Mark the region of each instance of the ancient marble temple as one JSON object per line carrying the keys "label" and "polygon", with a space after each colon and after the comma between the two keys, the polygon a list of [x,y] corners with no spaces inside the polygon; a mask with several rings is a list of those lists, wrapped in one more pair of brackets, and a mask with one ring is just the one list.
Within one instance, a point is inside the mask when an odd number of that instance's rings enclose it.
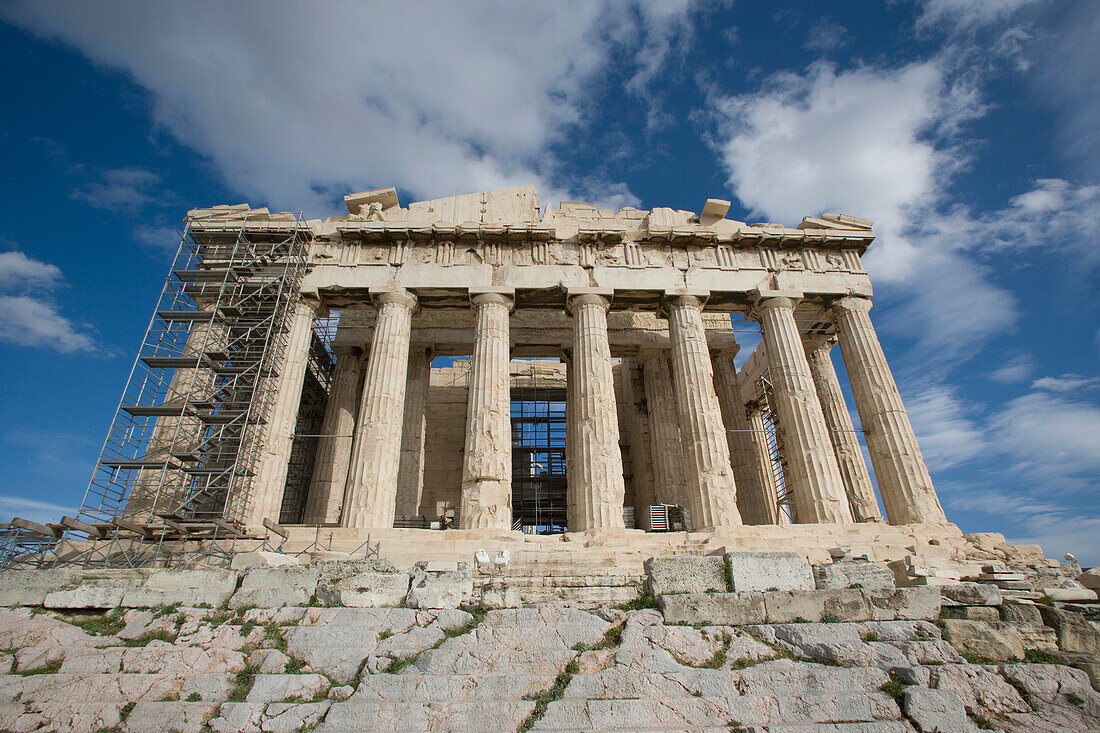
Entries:
{"label": "ancient marble temple", "polygon": [[[728,201],[706,200],[700,213],[664,208],[606,211],[577,201],[542,208],[533,186],[410,203],[402,208],[393,188],[348,195],[348,215],[309,222],[308,267],[289,317],[287,338],[244,517],[249,527],[280,519],[297,432],[314,431],[318,438],[295,522],[386,529],[399,517],[452,517],[454,528],[508,531],[522,524],[517,480],[548,468],[529,452],[519,457],[517,403],[544,398],[548,411],[532,423],[564,426],[553,452],[561,458],[559,513],[543,524],[568,532],[650,527],[651,507],[679,508],[693,531],[717,530],[745,524],[946,523],[907,413],[871,320],[872,286],[860,259],[874,238],[870,221],[838,213],[804,218],[796,228],[727,219]],[[301,417],[311,335],[317,318],[338,318],[323,409],[310,428]],[[189,213],[193,229],[264,228],[279,216],[214,208]],[[861,427],[854,426],[830,353],[838,343]],[[758,328],[763,340],[740,370],[734,368],[739,336]],[[873,466],[874,482],[864,460],[863,441]]]}

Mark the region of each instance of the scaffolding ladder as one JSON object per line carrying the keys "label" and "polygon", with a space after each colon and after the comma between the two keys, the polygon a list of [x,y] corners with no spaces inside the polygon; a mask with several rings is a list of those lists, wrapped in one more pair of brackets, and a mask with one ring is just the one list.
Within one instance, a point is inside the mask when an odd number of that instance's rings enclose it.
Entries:
{"label": "scaffolding ladder", "polygon": [[793,520],[791,508],[791,496],[785,481],[786,460],[782,442],[782,431],[774,406],[772,384],[766,374],[760,377],[758,385],[758,399],[764,427],[764,444],[768,452],[768,459],[776,489],[776,503],[777,521],[780,513],[786,514],[788,524]]}
{"label": "scaffolding ladder", "polygon": [[265,425],[273,404],[285,354],[290,324],[306,263],[310,231],[300,215],[262,215],[251,221],[244,207],[228,207],[207,218],[188,218],[174,261],[150,321],[77,516],[88,524],[124,520],[135,524],[169,526],[240,522],[247,510]]}

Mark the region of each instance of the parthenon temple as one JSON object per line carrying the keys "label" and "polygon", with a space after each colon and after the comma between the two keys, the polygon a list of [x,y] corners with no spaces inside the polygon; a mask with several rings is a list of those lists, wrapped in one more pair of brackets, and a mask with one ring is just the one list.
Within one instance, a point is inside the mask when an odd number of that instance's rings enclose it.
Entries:
{"label": "parthenon temple", "polygon": [[[401,204],[393,187],[345,196],[348,214],[315,221],[241,205],[192,210],[186,220],[187,231],[82,507],[82,521],[167,522],[171,527],[213,521],[247,531],[274,524],[386,531],[395,528],[542,534],[681,530],[728,533],[746,525],[916,525],[949,527],[870,316],[872,286],[860,259],[875,238],[870,220],[843,214],[808,215],[796,227],[729,220],[727,200],[707,199],[699,213],[668,208],[605,210],[577,201],[541,207],[536,189],[529,186]],[[854,421],[832,358],[838,344],[859,425]],[[756,348],[745,361],[739,340]]]}

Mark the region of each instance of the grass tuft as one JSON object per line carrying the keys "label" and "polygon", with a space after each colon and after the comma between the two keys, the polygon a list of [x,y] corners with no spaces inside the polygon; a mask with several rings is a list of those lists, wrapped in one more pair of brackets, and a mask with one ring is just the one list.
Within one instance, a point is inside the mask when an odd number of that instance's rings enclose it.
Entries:
{"label": "grass tuft", "polygon": [[148,632],[139,637],[131,639],[127,639],[123,641],[123,645],[127,647],[144,647],[153,641],[162,641],[172,643],[175,641],[175,636],[166,630],[161,630]]}
{"label": "grass tuft", "polygon": [[579,665],[575,659],[570,661],[564,669],[557,677],[552,687],[529,699],[534,699],[536,703],[535,710],[517,727],[517,733],[527,733],[544,715],[550,703],[562,699],[565,690],[572,679],[579,671]]}
{"label": "grass tuft", "polygon": [[260,671],[258,666],[250,664],[235,675],[235,686],[229,694],[227,698],[227,702],[244,702],[253,684],[255,677]]}
{"label": "grass tuft", "polygon": [[634,611],[648,609],[653,609],[657,608],[655,597],[649,589],[644,589],[640,594],[638,598],[618,606],[616,608],[623,611]]}
{"label": "grass tuft", "polygon": [[56,674],[60,669],[63,662],[59,659],[48,663],[42,667],[34,669],[16,672],[13,673],[22,676],[32,676],[46,674]]}
{"label": "grass tuft", "polygon": [[860,637],[863,642],[883,642],[886,640],[874,632],[867,632]]}

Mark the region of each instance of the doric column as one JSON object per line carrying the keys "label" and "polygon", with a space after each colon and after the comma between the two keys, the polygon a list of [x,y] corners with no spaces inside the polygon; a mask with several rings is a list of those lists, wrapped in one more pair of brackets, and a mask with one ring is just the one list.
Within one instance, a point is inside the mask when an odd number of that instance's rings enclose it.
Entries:
{"label": "doric column", "polygon": [[688,500],[684,493],[684,462],[676,404],[668,362],[668,352],[660,349],[647,349],[639,351],[639,360],[642,366],[646,404],[648,409],[655,494],[657,502],[687,506]]}
{"label": "doric column", "polygon": [[680,296],[668,300],[667,309],[670,336],[673,380],[685,459],[685,486],[693,530],[742,524],[736,504],[736,492],[725,428],[714,386],[712,367],[702,319],[702,300],[693,296]]}
{"label": "doric column", "polygon": [[475,312],[475,342],[469,382],[460,515],[460,529],[486,528],[506,530],[511,529],[511,442],[509,351],[509,314],[513,302],[511,297],[498,293],[483,293],[472,296],[472,305]]}
{"label": "doric column", "polygon": [[754,446],[747,416],[741,397],[741,390],[734,362],[735,350],[711,352],[714,375],[714,384],[727,434],[727,440],[737,491],[737,507],[745,524],[768,524],[774,521],[774,510],[769,513],[767,505],[769,499],[774,503],[774,493],[770,497],[765,495],[759,478]]}
{"label": "doric column", "polygon": [[628,448],[627,457],[630,463],[634,505],[636,510],[636,515],[640,520],[645,508],[658,502],[655,493],[649,417],[643,407],[646,403],[643,384],[641,365],[634,359],[622,359],[619,375],[622,392],[622,403],[620,433],[625,430]]}
{"label": "doric column", "polygon": [[869,316],[870,299],[850,297],[836,301],[833,311],[838,329],[839,342],[888,520],[891,524],[930,523],[946,523],[947,519],[939,502],[904,405]]}
{"label": "doric column", "polygon": [[429,348],[415,347],[410,349],[406,384],[406,397],[403,421],[401,454],[396,501],[396,515],[419,515],[423,492],[426,427],[426,410],[429,390],[431,357]]}
{"label": "doric column", "polygon": [[830,356],[833,339],[815,338],[805,344],[807,358],[816,389],[830,435],[851,510],[856,521],[882,521],[873,487],[854,426]]}
{"label": "doric column", "polygon": [[392,528],[394,516],[401,443],[411,330],[411,317],[417,303],[416,296],[404,290],[382,293],[377,298],[378,315],[374,329],[359,412],[347,487],[343,524],[350,527]]}
{"label": "doric column", "polygon": [[798,523],[845,523],[853,521],[828,432],[793,313],[794,304],[788,297],[770,297],[759,303],[760,320],[769,359],[771,379],[787,465],[785,477]]}
{"label": "doric column", "polygon": [[577,500],[572,531],[596,529],[624,529],[623,506],[625,490],[612,369],[606,317],[610,302],[607,297],[592,292],[569,297],[568,304],[574,321],[573,364],[569,377],[574,399],[572,414],[576,435],[572,444],[576,462],[572,475],[577,489],[572,495]]}
{"label": "doric column", "polygon": [[246,524],[253,528],[261,527],[263,518],[278,522],[293,441],[293,435],[299,410],[313,332],[313,324],[319,305],[318,301],[302,298],[296,302],[290,316],[289,333],[277,376],[278,381],[276,397],[267,419],[262,446],[249,500]]}
{"label": "doric column", "polygon": [[561,357],[566,366],[566,401],[565,410],[566,430],[565,441],[566,463],[566,522],[569,529],[579,527],[577,507],[581,504],[576,468],[578,459],[576,449],[577,426],[576,421],[576,370],[573,364],[572,349],[563,347]]}
{"label": "doric column", "polygon": [[747,419],[753,444],[755,467],[765,500],[764,507],[767,520],[764,524],[790,524],[789,520],[785,513],[778,509],[779,485],[775,475],[775,470],[766,434],[763,413],[757,404],[751,404],[747,414]]}
{"label": "doric column", "polygon": [[358,405],[358,392],[362,374],[362,350],[358,347],[343,345],[334,347],[336,359],[332,382],[317,449],[315,464],[303,521],[308,524],[339,524],[350,460]]}

